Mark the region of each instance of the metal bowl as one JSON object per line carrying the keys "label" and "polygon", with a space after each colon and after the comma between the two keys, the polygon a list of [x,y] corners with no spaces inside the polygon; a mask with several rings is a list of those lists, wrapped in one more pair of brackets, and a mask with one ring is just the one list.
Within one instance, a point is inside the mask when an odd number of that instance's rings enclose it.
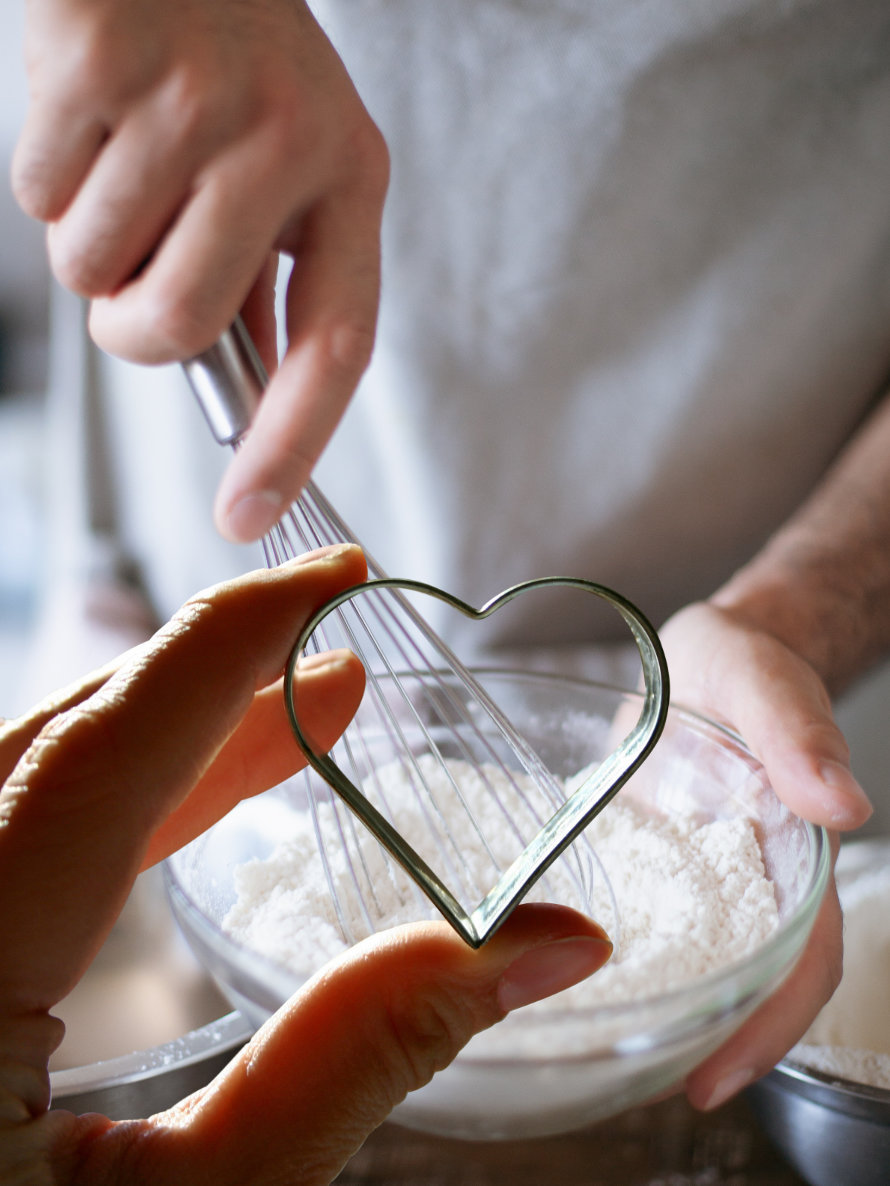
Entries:
{"label": "metal bowl", "polygon": [[75,990],[53,1010],[66,1023],[66,1037],[50,1064],[53,1107],[80,1113],[97,1110],[114,1119],[142,1118],[164,1109],[206,1084],[247,1040],[253,1027],[227,1003],[185,943],[171,915],[160,869],[153,869],[139,877],[121,915],[92,966]]}
{"label": "metal bowl", "polygon": [[[886,1186],[890,1179],[890,1090],[866,1085],[804,1065],[793,1050],[770,1074],[747,1090],[748,1102],[768,1136],[809,1186]],[[836,878],[842,906],[862,878],[878,872],[882,877],[890,866],[890,838],[879,837],[843,844],[837,863]],[[854,944],[849,933],[851,921],[848,917],[848,949],[845,959],[845,978],[872,975],[869,959],[873,949],[862,943]],[[850,1002],[844,1003],[841,988],[832,1007],[853,1008]],[[865,1048],[866,1034],[861,1030],[854,1044]]]}
{"label": "metal bowl", "polygon": [[764,1131],[801,1177],[812,1186],[886,1186],[890,1178],[890,1092],[827,1076],[786,1060],[747,1091],[749,1103]]}
{"label": "metal bowl", "polygon": [[115,1120],[142,1118],[164,1110],[205,1085],[217,1074],[249,1038],[253,1030],[239,1012],[230,1012],[217,1020],[162,1045],[125,1055],[51,1073],[53,1108],[62,1108],[76,1113],[99,1112]]}

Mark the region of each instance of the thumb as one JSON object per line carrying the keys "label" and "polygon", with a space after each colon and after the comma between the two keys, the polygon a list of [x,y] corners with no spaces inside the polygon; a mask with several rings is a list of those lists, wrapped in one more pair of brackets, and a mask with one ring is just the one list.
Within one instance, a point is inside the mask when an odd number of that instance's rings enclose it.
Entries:
{"label": "thumb", "polygon": [[156,1119],[152,1180],[173,1184],[212,1181],[216,1186],[289,1182],[302,1185],[329,1183],[352,1154],[408,1092],[422,1086],[451,1061],[474,1034],[494,1024],[512,1010],[571,986],[599,969],[610,957],[612,944],[597,924],[567,907],[535,903],[520,906],[486,945],[474,952],[444,923],[424,923],[401,927],[369,939],[320,972],[275,1015],[206,1091]]}

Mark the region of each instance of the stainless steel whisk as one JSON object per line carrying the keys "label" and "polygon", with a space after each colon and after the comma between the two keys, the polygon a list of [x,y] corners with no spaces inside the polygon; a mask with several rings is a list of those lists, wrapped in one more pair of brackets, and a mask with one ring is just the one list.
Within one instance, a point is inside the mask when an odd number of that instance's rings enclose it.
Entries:
{"label": "stainless steel whisk", "polygon": [[[586,582],[553,577],[507,591],[504,601],[532,585],[573,584],[606,597],[624,616],[640,649],[647,686],[646,702],[636,729],[596,775],[596,800],[567,805],[564,789],[480,683],[427,624],[409,595],[435,596],[468,613],[472,610],[449,595],[415,581],[391,581],[366,550],[370,582],[334,601],[314,618],[295,645],[284,684],[294,731],[323,783],[310,775],[305,796],[343,940],[349,944],[380,927],[380,862],[369,863],[360,817],[419,888],[471,946],[479,946],[642,761],[660,734],[667,707],[667,673],[657,636],[638,610],[614,593]],[[183,365],[217,442],[237,447],[248,429],[267,382],[265,370],[240,320],[208,351]],[[346,646],[361,659],[367,672],[366,696],[355,719],[328,755],[316,754],[301,731],[293,695],[293,671],[300,654]],[[359,542],[313,482],[262,543],[269,567],[314,548],[337,542]],[[599,866],[591,846],[575,844],[569,864],[581,909],[590,901]],[[404,800],[391,804],[393,771],[412,801],[415,832],[405,835]],[[456,761],[472,772],[472,802],[454,772]],[[486,858],[472,870],[466,858],[468,834]],[[492,842],[495,834],[512,838],[510,856]],[[428,903],[418,897],[416,914],[429,914]],[[383,879],[398,877],[390,864]]]}

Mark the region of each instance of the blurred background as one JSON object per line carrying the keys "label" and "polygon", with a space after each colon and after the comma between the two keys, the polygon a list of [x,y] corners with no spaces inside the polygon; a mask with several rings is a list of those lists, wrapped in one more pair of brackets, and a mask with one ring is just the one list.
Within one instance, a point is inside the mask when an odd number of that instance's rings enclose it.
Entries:
{"label": "blurred background", "polygon": [[[22,58],[22,5],[4,6],[0,42],[0,352],[0,716],[11,716],[27,708],[25,687],[30,647],[44,592],[43,572],[50,538],[43,494],[48,475],[43,418],[47,378],[51,282],[46,261],[43,229],[21,214],[10,192],[9,171],[14,146],[26,109],[26,89]],[[853,749],[854,769],[881,810],[870,830],[886,831],[890,825],[890,737],[887,706],[890,701],[890,663],[884,663],[838,706],[838,714]]]}
{"label": "blurred background", "polygon": [[25,85],[21,46],[22,4],[4,5],[0,43],[0,248],[0,717],[25,707],[16,701],[19,679],[37,609],[43,528],[41,505],[41,420],[47,368],[49,281],[42,228],[24,216],[13,200],[8,179],[13,146],[25,112]]}

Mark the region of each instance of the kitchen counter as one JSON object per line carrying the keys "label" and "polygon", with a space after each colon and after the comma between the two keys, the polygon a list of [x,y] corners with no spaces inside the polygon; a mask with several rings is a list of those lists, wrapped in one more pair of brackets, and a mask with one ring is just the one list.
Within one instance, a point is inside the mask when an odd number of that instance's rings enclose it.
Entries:
{"label": "kitchen counter", "polygon": [[743,1100],[736,1100],[712,1114],[696,1113],[681,1096],[643,1108],[637,1108],[577,1133],[529,1141],[478,1143],[428,1137],[393,1125],[385,1125],[374,1134],[337,1179],[338,1186],[538,1186],[800,1186],[806,1183],[785,1164],[760,1130]]}

